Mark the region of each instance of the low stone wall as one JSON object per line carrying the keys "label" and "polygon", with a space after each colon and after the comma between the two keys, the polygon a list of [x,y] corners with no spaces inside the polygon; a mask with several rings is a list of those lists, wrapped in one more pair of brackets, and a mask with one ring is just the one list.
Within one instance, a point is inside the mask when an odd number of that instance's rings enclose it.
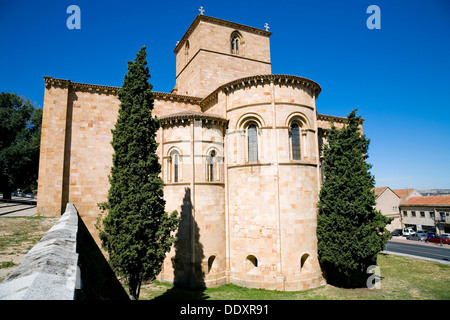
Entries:
{"label": "low stone wall", "polygon": [[77,241],[78,223],[78,214],[76,208],[70,203],[68,203],[65,212],[60,219],[41,239],[25,256],[23,261],[0,285],[0,300],[75,300],[76,289],[80,289],[80,278],[78,264]]}

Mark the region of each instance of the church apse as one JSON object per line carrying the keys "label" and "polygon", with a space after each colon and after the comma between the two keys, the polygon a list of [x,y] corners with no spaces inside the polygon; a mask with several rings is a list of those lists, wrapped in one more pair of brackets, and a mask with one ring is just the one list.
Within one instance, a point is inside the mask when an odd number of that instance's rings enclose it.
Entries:
{"label": "church apse", "polygon": [[[315,102],[322,89],[316,82],[299,76],[271,74],[270,39],[271,32],[215,18],[198,15],[174,50],[176,57],[175,89],[170,93],[154,92],[154,114],[160,121],[161,127],[157,134],[158,148],[167,212],[178,210],[181,220],[176,234],[178,240],[166,257],[159,280],[190,287],[211,287],[231,283],[248,287],[281,290],[303,290],[323,285],[324,281],[318,261],[316,232],[317,216],[316,206],[321,182],[319,148],[332,121],[341,127],[346,119],[318,114]],[[115,124],[120,103],[117,97],[118,87],[86,84],[46,77],[39,180],[38,212],[47,215],[59,215],[67,200],[74,203],[87,227],[97,240],[94,224],[100,212],[96,204],[105,201],[109,186],[108,179],[112,161],[111,130]]]}

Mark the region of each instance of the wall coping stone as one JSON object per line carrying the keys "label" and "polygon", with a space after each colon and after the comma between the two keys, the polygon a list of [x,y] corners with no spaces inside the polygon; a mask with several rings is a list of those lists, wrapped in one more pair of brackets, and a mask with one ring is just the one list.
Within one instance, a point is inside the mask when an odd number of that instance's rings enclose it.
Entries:
{"label": "wall coping stone", "polygon": [[79,282],[78,255],[76,251],[77,243],[78,221],[78,212],[72,203],[68,203],[65,212],[58,221],[25,256],[23,261],[0,285],[0,300],[75,300],[75,290]]}

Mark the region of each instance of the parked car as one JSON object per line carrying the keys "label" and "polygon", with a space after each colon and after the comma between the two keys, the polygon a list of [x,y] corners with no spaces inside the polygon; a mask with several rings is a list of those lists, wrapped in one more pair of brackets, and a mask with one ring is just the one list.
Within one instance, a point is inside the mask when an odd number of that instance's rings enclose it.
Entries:
{"label": "parked car", "polygon": [[29,198],[33,198],[34,197],[32,193],[28,193],[24,195],[26,196],[24,197]]}
{"label": "parked car", "polygon": [[416,231],[416,234],[424,234],[426,236],[428,233],[428,231],[423,230],[420,230]]}
{"label": "parked car", "polygon": [[15,190],[17,191],[13,191],[11,195],[14,196],[19,197],[23,197],[25,196],[23,192],[19,189]]}
{"label": "parked car", "polygon": [[391,232],[392,236],[402,236],[403,232],[402,234],[402,229],[395,229],[392,233]]}
{"label": "parked car", "polygon": [[428,232],[427,235],[427,239],[436,237],[437,236],[436,233],[432,232]]}
{"label": "parked car", "polygon": [[404,230],[403,228],[402,234],[403,236],[407,236],[410,235],[415,234],[415,231],[411,228],[405,228]]}
{"label": "parked car", "polygon": [[426,234],[422,233],[413,233],[415,234],[408,235],[406,238],[406,239],[411,240],[421,241],[425,241],[427,238]]}
{"label": "parked car", "polygon": [[434,233],[428,233],[426,241],[428,242],[437,243],[441,243],[441,239],[443,244],[450,244],[450,239],[448,236],[444,235],[439,236]]}
{"label": "parked car", "polygon": [[443,244],[450,244],[450,236],[447,235],[449,234],[441,234],[441,239]]}

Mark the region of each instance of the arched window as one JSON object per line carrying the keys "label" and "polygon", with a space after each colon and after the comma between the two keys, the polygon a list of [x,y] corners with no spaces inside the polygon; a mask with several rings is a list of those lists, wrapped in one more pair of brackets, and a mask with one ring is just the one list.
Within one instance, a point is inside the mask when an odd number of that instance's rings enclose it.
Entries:
{"label": "arched window", "polygon": [[213,255],[209,257],[208,262],[208,274],[211,271],[214,261],[216,257],[216,256]]}
{"label": "arched window", "polygon": [[253,267],[258,267],[258,262],[257,258],[253,255],[248,255],[247,257],[247,261],[250,262],[250,266]]}
{"label": "arched window", "polygon": [[305,264],[308,258],[309,258],[309,254],[306,253],[302,255],[300,262],[300,270],[302,271],[305,266]]}
{"label": "arched window", "polygon": [[213,182],[214,180],[214,165],[216,153],[214,150],[212,150],[209,155],[208,160],[208,181]]}
{"label": "arched window", "polygon": [[236,55],[240,55],[240,49],[242,54],[242,48],[241,50],[242,44],[242,38],[239,32],[238,31],[234,31],[231,35],[230,41],[231,49],[231,53]]}
{"label": "arched window", "polygon": [[293,122],[290,127],[291,131],[291,139],[292,155],[292,159],[295,160],[299,160],[301,159],[300,150],[300,128],[298,124],[294,122]]}
{"label": "arched window", "polygon": [[258,160],[258,152],[257,125],[253,122],[248,125],[247,129],[248,147],[248,161],[251,162],[257,162]]}
{"label": "arched window", "polygon": [[179,178],[179,154],[177,150],[175,150],[171,152],[171,171],[173,179],[172,178],[173,182],[178,182]]}

